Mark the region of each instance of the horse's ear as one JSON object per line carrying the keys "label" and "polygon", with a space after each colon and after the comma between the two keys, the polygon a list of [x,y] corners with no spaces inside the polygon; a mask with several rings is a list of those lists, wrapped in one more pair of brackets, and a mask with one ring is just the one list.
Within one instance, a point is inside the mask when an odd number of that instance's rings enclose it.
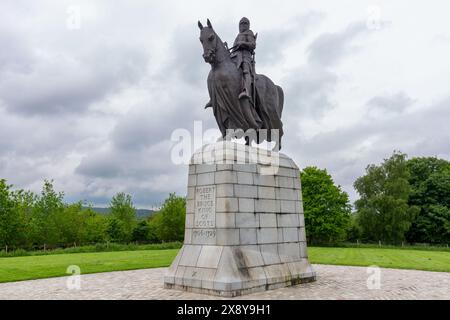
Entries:
{"label": "horse's ear", "polygon": [[199,20],[198,22],[198,26],[201,31],[203,28],[203,26],[201,22]]}
{"label": "horse's ear", "polygon": [[212,28],[212,25],[209,19],[207,19],[207,26],[210,28]]}

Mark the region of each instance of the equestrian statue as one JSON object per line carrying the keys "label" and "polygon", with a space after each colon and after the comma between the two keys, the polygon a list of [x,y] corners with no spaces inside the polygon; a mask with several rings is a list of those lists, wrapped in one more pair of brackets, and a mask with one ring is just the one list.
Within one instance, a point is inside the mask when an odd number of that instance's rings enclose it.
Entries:
{"label": "equestrian statue", "polygon": [[[275,142],[274,150],[279,151],[281,147],[281,139],[283,132],[281,117],[284,100],[283,88],[275,85],[267,76],[255,73],[255,52],[257,35],[250,30],[250,21],[244,17],[239,21],[239,31],[232,48],[228,48],[227,43],[222,41],[213,28],[209,18],[205,28],[199,20],[198,25],[200,29],[200,41],[203,47],[203,59],[212,66],[208,76],[207,82],[210,99],[205,108],[211,107],[223,139],[245,137],[247,146],[253,141],[260,144],[262,141]],[[256,134],[246,134],[252,132]],[[233,136],[228,135],[232,132]]]}

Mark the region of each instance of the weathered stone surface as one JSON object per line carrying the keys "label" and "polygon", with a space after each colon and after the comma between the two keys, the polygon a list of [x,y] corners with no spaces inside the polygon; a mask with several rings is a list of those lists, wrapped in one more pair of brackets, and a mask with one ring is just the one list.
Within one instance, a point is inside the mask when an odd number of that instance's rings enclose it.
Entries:
{"label": "weathered stone surface", "polygon": [[[307,259],[306,237],[301,199],[301,188],[297,166],[288,156],[265,150],[239,145],[239,150],[230,150],[237,145],[229,142],[222,142],[204,148],[193,155],[189,171],[185,238],[183,248],[170,267],[165,282],[165,287],[222,296],[236,296],[315,280],[315,275]],[[244,159],[250,163],[242,163]]]}

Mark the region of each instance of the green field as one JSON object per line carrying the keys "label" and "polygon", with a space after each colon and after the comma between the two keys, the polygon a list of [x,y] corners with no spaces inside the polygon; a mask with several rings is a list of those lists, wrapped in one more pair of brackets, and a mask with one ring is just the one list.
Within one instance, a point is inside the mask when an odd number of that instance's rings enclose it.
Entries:
{"label": "green field", "polygon": [[[0,258],[0,282],[5,282],[62,276],[66,275],[67,267],[71,265],[79,266],[83,274],[101,272],[162,267],[168,266],[177,254],[178,248],[168,250],[150,250],[80,253]],[[450,251],[429,251],[398,249],[354,248],[310,247],[308,250],[311,263],[322,264],[365,266],[376,265],[381,267],[450,272]]]}
{"label": "green field", "polygon": [[34,256],[14,257],[0,258],[0,282],[5,282],[63,276],[68,275],[66,271],[69,265],[79,265],[82,274],[90,273],[150,268],[163,267],[168,266],[175,257],[179,249],[171,249],[169,250],[150,250],[83,253],[63,254]]}
{"label": "green field", "polygon": [[434,271],[450,272],[450,251],[440,251],[397,249],[367,248],[339,248],[317,247],[310,247],[308,250],[311,263],[320,264],[363,266],[377,265],[379,267],[405,269],[410,269]]}

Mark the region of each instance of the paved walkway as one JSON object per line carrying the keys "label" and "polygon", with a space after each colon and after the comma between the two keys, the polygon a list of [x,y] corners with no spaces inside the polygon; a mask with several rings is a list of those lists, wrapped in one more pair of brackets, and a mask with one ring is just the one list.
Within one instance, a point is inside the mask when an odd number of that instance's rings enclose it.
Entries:
{"label": "paved walkway", "polygon": [[[364,267],[335,266],[327,265],[313,265],[318,275],[316,282],[285,288],[252,294],[236,298],[234,299],[445,299],[450,300],[450,273],[418,271],[412,270],[380,269],[380,288],[369,290],[367,283],[377,286],[377,282],[372,280],[377,274]],[[163,277],[165,268],[102,273],[82,275],[78,283],[74,278],[66,277],[27,281],[0,284],[0,299],[146,299],[219,299],[216,297],[165,289],[163,287]],[[68,289],[68,284],[73,288],[80,284],[80,289]]]}

